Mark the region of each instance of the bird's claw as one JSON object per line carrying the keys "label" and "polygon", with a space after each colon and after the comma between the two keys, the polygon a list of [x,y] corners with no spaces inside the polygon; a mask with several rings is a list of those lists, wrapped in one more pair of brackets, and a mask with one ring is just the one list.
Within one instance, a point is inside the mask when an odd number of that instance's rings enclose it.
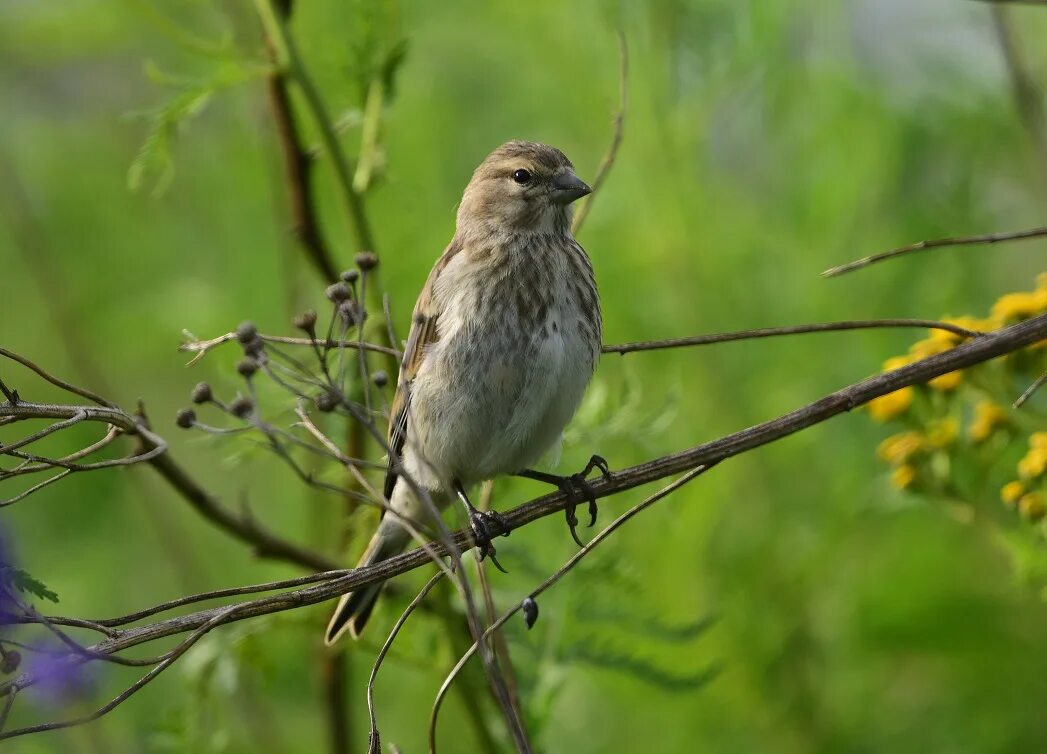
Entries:
{"label": "bird's claw", "polygon": [[578,519],[575,511],[581,500],[587,501],[590,520],[588,527],[594,526],[597,518],[598,510],[595,492],[586,477],[595,469],[599,468],[605,479],[611,475],[606,461],[600,456],[594,455],[582,471],[563,478],[564,483],[561,487],[562,491],[568,496],[569,503],[565,510],[566,518],[572,538],[580,547],[584,546],[577,534]]}
{"label": "bird's claw", "polygon": [[479,555],[480,561],[489,556],[492,563],[503,573],[507,573],[496,558],[496,551],[491,541],[494,536],[508,536],[510,532],[509,525],[502,515],[494,511],[480,511],[475,509],[470,513],[469,521]]}
{"label": "bird's claw", "polygon": [[588,501],[588,510],[590,517],[590,528],[595,524],[598,511],[595,492],[586,477],[595,469],[599,469],[605,480],[612,477],[607,461],[599,455],[593,455],[581,472],[567,476],[559,476],[544,472],[528,469],[518,472],[518,475],[557,486],[567,499],[565,509],[565,516],[572,537],[579,547],[585,546],[576,532],[578,521],[576,513],[577,505],[583,500]]}
{"label": "bird's claw", "polygon": [[584,478],[595,469],[599,469],[604,479],[610,479],[611,473],[607,462],[601,455],[593,454],[586,466],[580,474]]}

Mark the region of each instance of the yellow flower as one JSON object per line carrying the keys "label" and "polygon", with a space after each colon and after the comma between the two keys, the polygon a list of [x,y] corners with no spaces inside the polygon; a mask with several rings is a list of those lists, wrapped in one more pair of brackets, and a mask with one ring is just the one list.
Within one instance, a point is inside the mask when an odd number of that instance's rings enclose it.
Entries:
{"label": "yellow flower", "polygon": [[962,379],[962,370],[956,370],[939,376],[928,381],[927,385],[933,389],[943,391],[950,391],[958,387]]}
{"label": "yellow flower", "polygon": [[904,463],[913,455],[921,450],[925,444],[923,438],[918,432],[910,431],[890,436],[881,442],[877,449],[879,457],[890,464],[896,466]]}
{"label": "yellow flower", "polygon": [[1029,443],[1031,448],[1038,449],[1047,449],[1047,432],[1035,432],[1030,437]]}
{"label": "yellow flower", "polygon": [[1024,485],[1019,481],[1010,481],[1002,487],[1000,492],[1001,500],[1009,507],[1014,507],[1025,491]]}
{"label": "yellow flower", "polygon": [[909,386],[874,399],[867,404],[869,412],[874,420],[883,422],[902,414],[908,409],[912,402],[914,393],[913,388]]}
{"label": "yellow flower", "polygon": [[955,343],[946,340],[932,337],[918,341],[908,348],[911,360],[916,360],[936,355],[951,349]]}
{"label": "yellow flower", "polygon": [[1047,309],[1047,288],[1042,288],[1031,292],[1020,292],[1005,294],[998,299],[992,309],[992,314],[1000,320],[1021,319],[1032,317]]}
{"label": "yellow flower", "polygon": [[930,422],[928,426],[927,436],[928,442],[932,447],[939,448],[943,448],[951,444],[957,436],[959,428],[959,424],[957,420],[952,418],[947,418]]}
{"label": "yellow flower", "polygon": [[908,357],[902,356],[898,356],[887,359],[883,364],[882,371],[886,372],[895,370],[907,365],[913,360]]}
{"label": "yellow flower", "polygon": [[892,486],[898,489],[907,489],[913,482],[916,475],[916,471],[914,467],[908,464],[904,464],[896,468],[892,473],[890,479]]}
{"label": "yellow flower", "polygon": [[1043,518],[1047,511],[1047,504],[1042,493],[1038,492],[1028,492],[1019,499],[1017,504],[1018,510],[1022,517],[1029,521],[1036,522]]}
{"label": "yellow flower", "polygon": [[[969,330],[979,332],[985,332],[995,329],[993,321],[986,319],[979,319],[968,316],[948,317],[942,318],[942,322],[960,327]],[[930,329],[929,334],[929,340],[943,342],[951,346],[956,345],[965,339],[965,337],[944,329]]]}
{"label": "yellow flower", "polygon": [[976,404],[974,411],[974,417],[968,430],[968,436],[972,441],[977,443],[985,441],[992,433],[995,428],[1006,421],[1006,412],[998,405],[986,399]]}
{"label": "yellow flower", "polygon": [[1033,479],[1042,475],[1047,468],[1047,447],[1037,447],[1033,446],[1028,452],[1019,462],[1017,467],[1020,477],[1024,479]]}

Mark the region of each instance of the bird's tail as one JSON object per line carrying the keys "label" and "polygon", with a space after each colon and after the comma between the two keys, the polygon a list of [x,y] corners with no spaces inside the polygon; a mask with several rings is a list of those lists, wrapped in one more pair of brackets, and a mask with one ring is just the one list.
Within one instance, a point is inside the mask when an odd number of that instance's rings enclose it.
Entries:
{"label": "bird's tail", "polygon": [[[385,582],[378,582],[342,596],[329,623],[325,635],[325,644],[329,646],[335,643],[347,630],[354,639],[358,638],[369,618]],[[388,559],[400,553],[406,546],[410,538],[407,531],[391,520],[392,516],[387,516],[383,519],[356,567],[366,567]]]}

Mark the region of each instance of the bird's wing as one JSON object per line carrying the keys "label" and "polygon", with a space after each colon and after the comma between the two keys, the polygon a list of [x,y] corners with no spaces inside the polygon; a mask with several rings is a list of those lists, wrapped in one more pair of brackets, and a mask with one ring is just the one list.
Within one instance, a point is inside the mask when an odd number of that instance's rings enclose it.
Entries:
{"label": "bird's wing", "polygon": [[440,312],[433,296],[434,287],[440,274],[451,260],[462,248],[457,239],[452,241],[432,269],[414,307],[411,326],[401,364],[396,391],[391,407],[388,439],[390,454],[384,489],[385,499],[390,500],[398,476],[397,465],[406,442],[411,398],[411,386],[424,360],[427,347],[438,340],[437,324]]}

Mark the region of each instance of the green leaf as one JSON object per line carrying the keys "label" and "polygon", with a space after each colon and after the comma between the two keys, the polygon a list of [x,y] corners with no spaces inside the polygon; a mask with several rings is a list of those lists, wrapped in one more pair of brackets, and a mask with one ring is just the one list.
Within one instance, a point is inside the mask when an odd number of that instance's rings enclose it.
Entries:
{"label": "green leaf", "polygon": [[3,581],[10,584],[24,594],[29,594],[55,603],[59,602],[58,595],[41,582],[24,570],[8,566],[3,568]]}

